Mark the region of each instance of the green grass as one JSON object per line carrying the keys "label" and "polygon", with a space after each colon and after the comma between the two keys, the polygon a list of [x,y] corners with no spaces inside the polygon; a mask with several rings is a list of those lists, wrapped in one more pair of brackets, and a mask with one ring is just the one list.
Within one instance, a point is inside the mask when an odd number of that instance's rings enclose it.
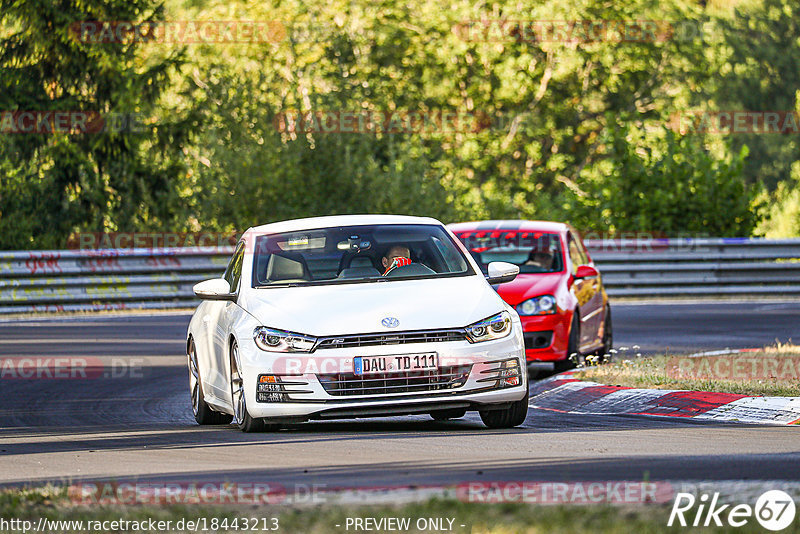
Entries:
{"label": "green grass", "polygon": [[[281,533],[298,533],[319,534],[335,532],[354,532],[353,528],[345,530],[345,522],[348,517],[409,517],[415,523],[418,518],[454,518],[454,533],[556,533],[634,533],[641,534],[669,531],[692,530],[666,526],[670,505],[613,506],[575,505],[486,504],[466,503],[454,500],[438,500],[394,506],[354,506],[326,505],[299,507],[277,507],[235,506],[219,507],[197,506],[91,506],[71,504],[64,489],[52,488],[0,491],[0,517],[37,520],[41,517],[53,519],[95,521],[124,519],[138,522],[147,519],[178,521],[183,518],[216,518],[221,519],[278,517]],[[744,527],[704,529],[709,532],[730,532],[742,533],[762,531],[754,519]],[[800,532],[800,524],[796,522],[783,532]],[[413,528],[408,532],[421,532]]]}
{"label": "green grass", "polygon": [[[607,384],[638,388],[690,390],[730,393],[758,396],[800,396],[800,347],[793,345],[779,345],[772,347],[767,347],[757,352],[698,359],[690,359],[684,356],[664,355],[652,357],[635,357],[615,356],[614,363],[607,365],[597,365],[590,362],[576,373],[576,378]],[[750,372],[754,364],[758,367],[755,376]],[[768,361],[771,368],[763,367]],[[738,372],[731,371],[737,366]]]}

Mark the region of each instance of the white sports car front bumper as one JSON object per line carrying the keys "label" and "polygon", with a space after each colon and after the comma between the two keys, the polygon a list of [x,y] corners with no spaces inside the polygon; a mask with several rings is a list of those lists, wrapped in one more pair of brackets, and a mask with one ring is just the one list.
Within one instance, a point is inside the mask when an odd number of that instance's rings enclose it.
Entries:
{"label": "white sports car front bumper", "polygon": [[[420,413],[450,409],[469,409],[502,408],[508,403],[521,400],[525,395],[528,387],[523,338],[519,326],[515,324],[512,333],[505,338],[472,344],[465,340],[320,349],[308,354],[287,354],[267,352],[258,348],[251,338],[240,339],[240,371],[242,375],[247,409],[251,417],[279,420],[296,420],[363,417]],[[354,357],[410,355],[436,352],[439,363],[438,371],[395,373],[384,375],[353,375],[352,366]],[[497,370],[502,367],[513,371],[503,374]]]}

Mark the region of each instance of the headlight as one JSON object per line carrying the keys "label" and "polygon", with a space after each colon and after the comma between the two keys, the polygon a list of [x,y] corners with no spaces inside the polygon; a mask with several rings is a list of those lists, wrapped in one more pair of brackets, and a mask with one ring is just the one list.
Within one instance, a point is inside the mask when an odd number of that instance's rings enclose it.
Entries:
{"label": "headlight", "polygon": [[467,326],[465,330],[467,338],[470,343],[475,343],[502,338],[510,334],[512,326],[510,314],[505,310],[495,315]]}
{"label": "headlight", "polygon": [[254,340],[257,346],[264,351],[277,352],[310,352],[313,348],[316,342],[316,338],[297,333],[293,333],[261,326],[254,329]]}
{"label": "headlight", "polygon": [[525,301],[516,306],[517,312],[521,315],[529,316],[534,315],[541,315],[556,314],[556,301],[554,297],[550,295],[543,295]]}

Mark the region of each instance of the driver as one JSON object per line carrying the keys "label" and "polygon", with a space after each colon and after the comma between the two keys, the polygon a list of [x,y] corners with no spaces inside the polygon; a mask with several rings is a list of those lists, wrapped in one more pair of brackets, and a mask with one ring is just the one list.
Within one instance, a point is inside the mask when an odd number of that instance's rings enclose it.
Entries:
{"label": "driver", "polygon": [[551,270],[553,263],[553,255],[547,251],[537,251],[535,250],[530,253],[528,261],[527,260],[526,265],[534,265],[544,270]]}
{"label": "driver", "polygon": [[409,248],[402,245],[395,245],[390,248],[382,258],[382,266],[386,269],[382,276],[385,276],[396,268],[411,264],[412,262],[410,258],[410,252]]}

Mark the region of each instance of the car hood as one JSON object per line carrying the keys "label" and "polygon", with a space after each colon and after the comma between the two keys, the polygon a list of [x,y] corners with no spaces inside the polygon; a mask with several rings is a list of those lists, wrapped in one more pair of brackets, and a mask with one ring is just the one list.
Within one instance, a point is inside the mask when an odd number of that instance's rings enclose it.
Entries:
{"label": "car hood", "polygon": [[[316,336],[324,336],[462,327],[497,313],[506,307],[502,301],[480,275],[459,277],[418,280],[294,287],[250,289],[240,296],[240,305],[265,326]],[[386,317],[396,318],[400,324],[394,328],[387,328],[380,323]]]}
{"label": "car hood", "polygon": [[520,274],[514,281],[497,286],[497,291],[502,298],[511,305],[514,306],[530,298],[547,294],[556,295],[558,286],[565,274],[563,273],[548,273],[544,274]]}

